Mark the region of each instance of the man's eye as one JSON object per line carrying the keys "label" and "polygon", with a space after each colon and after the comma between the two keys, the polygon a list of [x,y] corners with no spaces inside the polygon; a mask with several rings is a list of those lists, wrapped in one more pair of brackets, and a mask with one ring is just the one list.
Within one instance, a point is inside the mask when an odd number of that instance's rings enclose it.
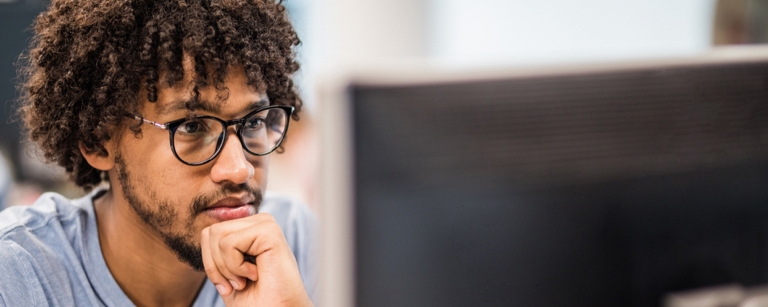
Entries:
{"label": "man's eye", "polygon": [[249,119],[244,123],[244,128],[247,129],[251,130],[256,129],[260,129],[264,124],[264,118],[258,117],[254,117]]}
{"label": "man's eye", "polygon": [[201,133],[206,131],[206,129],[205,125],[201,122],[197,120],[192,120],[183,123],[180,125],[178,131],[189,134],[194,134]]}

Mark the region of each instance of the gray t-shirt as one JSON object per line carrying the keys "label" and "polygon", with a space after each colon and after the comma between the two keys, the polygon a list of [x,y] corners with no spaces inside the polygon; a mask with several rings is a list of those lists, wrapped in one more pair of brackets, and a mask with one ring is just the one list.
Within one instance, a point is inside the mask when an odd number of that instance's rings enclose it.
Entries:
{"label": "gray t-shirt", "polygon": [[[70,200],[58,194],[48,193],[43,195],[30,207],[12,207],[0,212],[0,306],[134,306],[115,281],[105,262],[101,251],[92,199],[101,190],[96,190],[87,196],[76,200]],[[314,298],[316,275],[313,259],[317,220],[309,208],[286,199],[267,195],[260,208],[260,212],[267,212],[273,215],[281,227],[296,258],[302,278],[310,296]],[[204,285],[192,306],[225,306],[212,283],[208,281]]]}

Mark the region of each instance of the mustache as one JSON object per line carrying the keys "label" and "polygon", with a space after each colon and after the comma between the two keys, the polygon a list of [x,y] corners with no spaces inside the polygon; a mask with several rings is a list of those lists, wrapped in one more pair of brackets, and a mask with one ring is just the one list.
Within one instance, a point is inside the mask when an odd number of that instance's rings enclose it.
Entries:
{"label": "mustache", "polygon": [[194,198],[190,209],[193,216],[203,211],[210,204],[216,201],[227,197],[234,194],[239,194],[244,192],[251,195],[254,199],[253,203],[257,210],[258,210],[263,199],[263,194],[260,189],[251,187],[244,183],[243,184],[225,183],[219,191],[204,195],[200,195]]}

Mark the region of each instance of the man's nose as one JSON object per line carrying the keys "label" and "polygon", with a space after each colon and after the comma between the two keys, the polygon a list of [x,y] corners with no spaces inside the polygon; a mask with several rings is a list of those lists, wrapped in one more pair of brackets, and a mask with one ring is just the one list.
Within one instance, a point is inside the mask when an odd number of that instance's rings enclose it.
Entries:
{"label": "man's nose", "polygon": [[254,166],[246,158],[247,153],[243,148],[238,138],[236,133],[228,133],[227,138],[223,141],[225,142],[218,156],[213,162],[211,173],[211,177],[214,182],[219,183],[227,181],[237,184],[245,183],[254,176]]}

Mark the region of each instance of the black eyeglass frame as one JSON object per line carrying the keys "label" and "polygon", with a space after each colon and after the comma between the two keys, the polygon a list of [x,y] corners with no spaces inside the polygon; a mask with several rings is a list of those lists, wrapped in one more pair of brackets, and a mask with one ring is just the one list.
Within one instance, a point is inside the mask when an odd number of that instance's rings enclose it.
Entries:
{"label": "black eyeglass frame", "polygon": [[[185,161],[177,154],[174,141],[175,132],[179,128],[181,124],[189,120],[188,118],[183,118],[171,121],[163,124],[149,120],[134,114],[128,113],[127,116],[159,128],[169,131],[171,149],[175,157],[181,162],[187,165],[193,166],[197,166],[205,164],[216,158],[220,153],[226,141],[228,134],[228,126],[236,125],[236,133],[243,149],[247,152],[255,156],[265,156],[275,151],[282,143],[286,137],[291,117],[295,109],[293,106],[274,105],[257,109],[251,112],[239,119],[235,119],[226,121],[213,116],[197,116],[194,118],[205,119],[212,119],[221,123],[224,127],[223,132],[219,135],[219,139],[224,139],[217,142],[217,146],[215,151],[211,157],[201,162],[193,163]],[[246,119],[260,112],[271,109],[282,109],[286,114],[286,120],[284,132],[273,148],[265,153],[259,154],[253,152],[246,146],[242,136],[242,127]]]}

